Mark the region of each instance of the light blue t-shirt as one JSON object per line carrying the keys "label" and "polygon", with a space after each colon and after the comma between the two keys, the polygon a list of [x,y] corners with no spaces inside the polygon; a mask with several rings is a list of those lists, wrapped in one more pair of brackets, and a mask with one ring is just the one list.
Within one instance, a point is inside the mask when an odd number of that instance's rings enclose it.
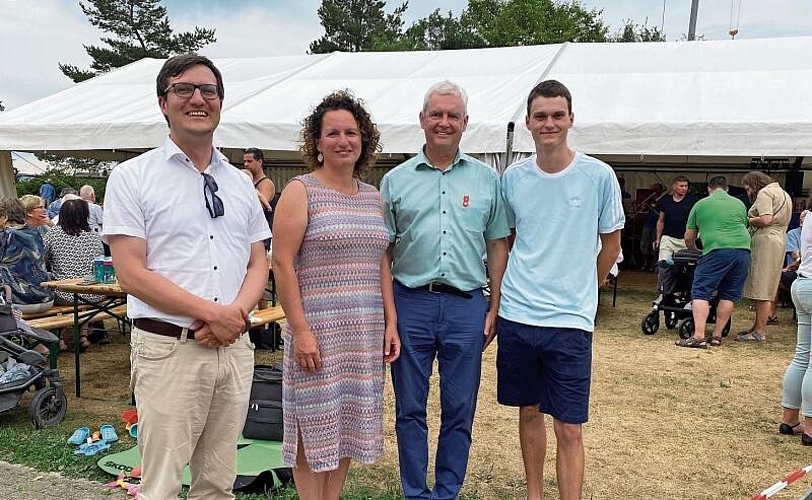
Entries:
{"label": "light blue t-shirt", "polygon": [[795,258],[792,258],[791,253],[796,251],[800,251],[801,235],[801,227],[797,227],[787,232],[785,256],[785,261],[784,268],[795,262]]}
{"label": "light blue t-shirt", "polygon": [[597,260],[599,236],[624,228],[624,215],[620,188],[611,166],[591,157],[576,152],[575,158],[563,171],[553,174],[544,173],[536,164],[536,154],[513,164],[503,173],[502,186],[510,225],[516,229],[516,238],[509,259],[501,290],[500,316],[512,321],[533,326],[568,328],[593,331],[598,297]]}
{"label": "light blue t-shirt", "polygon": [[381,193],[385,206],[385,219],[390,232],[390,241],[394,243],[393,276],[406,286],[414,288],[433,282],[441,282],[466,291],[483,287],[486,283],[485,267],[482,258],[486,248],[486,240],[504,238],[510,234],[497,172],[486,164],[460,152],[453,163],[443,171],[431,166],[422,150],[419,154],[387,173],[381,181]]}

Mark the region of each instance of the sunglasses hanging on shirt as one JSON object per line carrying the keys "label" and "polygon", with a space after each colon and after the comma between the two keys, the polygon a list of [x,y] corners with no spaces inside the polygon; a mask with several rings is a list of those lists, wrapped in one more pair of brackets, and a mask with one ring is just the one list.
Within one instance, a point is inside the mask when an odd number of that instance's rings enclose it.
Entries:
{"label": "sunglasses hanging on shirt", "polygon": [[224,215],[224,206],[221,198],[216,193],[219,188],[214,177],[206,173],[202,173],[204,181],[204,186],[203,188],[206,207],[211,217],[212,218],[216,218]]}

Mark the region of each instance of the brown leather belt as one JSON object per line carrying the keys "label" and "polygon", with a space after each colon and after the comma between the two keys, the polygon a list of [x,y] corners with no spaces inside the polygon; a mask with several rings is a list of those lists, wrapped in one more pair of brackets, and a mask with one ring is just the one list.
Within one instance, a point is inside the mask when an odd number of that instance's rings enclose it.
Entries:
{"label": "brown leather belt", "polygon": [[[146,318],[138,318],[133,321],[135,327],[150,333],[179,339],[181,337],[182,327],[164,322]],[[188,329],[187,338],[194,339],[195,331]]]}

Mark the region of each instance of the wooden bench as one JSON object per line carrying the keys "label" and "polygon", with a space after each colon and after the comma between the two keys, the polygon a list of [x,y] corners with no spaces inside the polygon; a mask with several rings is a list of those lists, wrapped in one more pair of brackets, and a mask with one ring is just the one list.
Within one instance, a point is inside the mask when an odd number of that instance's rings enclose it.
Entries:
{"label": "wooden bench", "polygon": [[[45,311],[27,314],[23,314],[23,319],[28,320],[50,316],[56,316],[66,314],[73,314],[73,305],[68,305],[66,306],[55,306]],[[93,308],[93,306],[88,304],[83,304],[79,305],[79,311],[84,311]]]}
{"label": "wooden bench", "polygon": [[[45,330],[51,330],[72,327],[74,323],[73,308],[74,307],[70,306],[70,313],[65,313],[44,317],[37,318],[25,321],[29,326]],[[127,312],[127,308],[126,304],[122,304],[111,309],[112,315],[108,312],[99,312],[93,316],[92,321],[109,319],[114,318],[113,314],[120,316],[125,316]],[[82,311],[86,313],[93,309],[87,308]]]}

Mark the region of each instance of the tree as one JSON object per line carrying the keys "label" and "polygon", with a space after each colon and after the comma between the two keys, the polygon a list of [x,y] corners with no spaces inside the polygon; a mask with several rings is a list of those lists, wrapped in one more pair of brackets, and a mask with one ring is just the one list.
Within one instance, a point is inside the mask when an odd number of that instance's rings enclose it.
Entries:
{"label": "tree", "polygon": [[482,48],[488,46],[486,42],[467,21],[467,19],[454,17],[450,11],[445,16],[440,13],[440,9],[437,9],[427,17],[414,22],[412,26],[406,30],[404,37],[403,50],[444,50]]}
{"label": "tree", "polygon": [[0,101],[0,112],[4,111],[5,109],[5,108],[2,103],[2,101]]}
{"label": "tree", "polygon": [[603,21],[601,9],[588,9],[578,0],[561,1],[547,0],[469,0],[468,6],[461,16],[463,21],[468,25],[492,47],[561,43],[566,42],[606,42],[609,28]]}
{"label": "tree", "polygon": [[318,10],[320,21],[325,30],[325,35],[312,42],[309,47],[309,53],[314,54],[338,51],[351,52],[397,50],[402,47],[403,37],[403,22],[402,17],[408,6],[408,0],[406,0],[390,14],[385,13],[386,0],[323,0]]}
{"label": "tree", "polygon": [[88,71],[69,64],[59,63],[60,70],[76,83],[147,57],[163,59],[178,54],[194,51],[208,44],[216,41],[214,29],[195,27],[194,31],[175,34],[170,25],[166,8],[159,5],[160,0],[88,0],[87,4],[80,1],[80,7],[92,25],[114,36],[101,38],[102,42],[108,46],[84,45],[86,51],[93,60]]}
{"label": "tree", "polygon": [[630,19],[623,20],[624,25],[618,33],[609,38],[611,42],[662,42],[666,41],[665,36],[657,26],[648,27],[648,17],[645,21],[642,25],[637,25]]}

